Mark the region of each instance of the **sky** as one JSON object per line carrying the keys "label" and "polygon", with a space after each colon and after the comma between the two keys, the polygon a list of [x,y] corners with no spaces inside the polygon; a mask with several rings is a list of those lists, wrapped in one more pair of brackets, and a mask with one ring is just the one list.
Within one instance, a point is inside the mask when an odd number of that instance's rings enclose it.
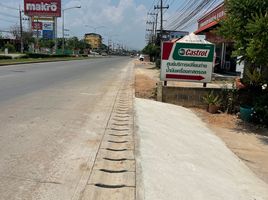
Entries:
{"label": "sky", "polygon": [[[62,8],[68,8],[74,6],[81,6],[81,9],[73,9],[65,12],[65,25],[66,29],[70,30],[69,35],[83,38],[84,34],[87,33],[94,32],[94,27],[104,26],[101,28],[97,28],[96,32],[102,35],[104,39],[104,43],[107,44],[109,39],[116,43],[122,44],[130,49],[141,49],[146,45],[145,41],[146,27],[147,15],[148,11],[153,11],[152,6],[156,0],[62,0]],[[0,5],[1,6],[0,17],[0,30],[8,30],[10,26],[14,25],[19,19],[12,17],[13,15],[18,16],[17,11],[8,9]],[[0,4],[7,5],[5,6],[19,7],[19,5],[23,5],[23,0],[0,0]],[[62,37],[61,26],[62,28],[62,19],[58,18],[58,37]],[[165,12],[165,17],[169,17],[173,11],[172,12],[172,6],[169,12]],[[170,2],[183,2],[187,0],[172,0]],[[7,13],[11,16],[3,15]],[[25,27],[27,24],[25,21]]]}

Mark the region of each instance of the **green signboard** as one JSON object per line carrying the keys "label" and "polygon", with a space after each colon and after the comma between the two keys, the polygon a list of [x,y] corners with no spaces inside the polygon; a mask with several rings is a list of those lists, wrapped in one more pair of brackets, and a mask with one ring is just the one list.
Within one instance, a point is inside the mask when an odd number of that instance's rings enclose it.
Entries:
{"label": "green signboard", "polygon": [[202,82],[211,82],[212,70],[214,62],[214,57],[215,45],[208,43],[181,43],[183,42],[173,43],[168,42],[164,43],[163,42],[162,51],[161,77],[161,80],[181,81]]}

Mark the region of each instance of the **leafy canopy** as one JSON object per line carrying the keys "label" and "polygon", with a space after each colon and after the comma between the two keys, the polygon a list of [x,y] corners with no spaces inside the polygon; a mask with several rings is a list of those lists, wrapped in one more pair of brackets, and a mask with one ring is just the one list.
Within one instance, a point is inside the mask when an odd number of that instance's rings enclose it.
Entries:
{"label": "leafy canopy", "polygon": [[234,42],[236,51],[234,53],[235,56],[242,56],[242,58],[252,64],[260,66],[267,66],[268,60],[268,0],[225,0],[225,6],[227,14],[226,19],[221,22],[221,26],[218,30],[218,33],[224,37]]}

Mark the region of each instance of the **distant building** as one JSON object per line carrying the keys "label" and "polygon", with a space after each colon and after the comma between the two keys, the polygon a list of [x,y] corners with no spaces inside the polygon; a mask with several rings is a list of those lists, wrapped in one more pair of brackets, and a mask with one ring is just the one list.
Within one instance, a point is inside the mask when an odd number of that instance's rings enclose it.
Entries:
{"label": "distant building", "polygon": [[89,44],[90,44],[92,49],[97,49],[101,48],[102,44],[102,36],[98,34],[94,33],[87,33],[89,34],[85,34],[85,41]]}

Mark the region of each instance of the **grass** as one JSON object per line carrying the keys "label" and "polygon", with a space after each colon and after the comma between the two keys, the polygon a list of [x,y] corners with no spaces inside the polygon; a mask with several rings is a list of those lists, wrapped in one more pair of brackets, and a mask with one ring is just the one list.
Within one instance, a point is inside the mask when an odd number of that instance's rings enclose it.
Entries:
{"label": "grass", "polygon": [[91,57],[67,57],[65,58],[23,58],[25,59],[21,58],[8,60],[0,60],[0,65],[9,65],[16,64],[33,63],[46,62],[63,61],[80,60],[91,59]]}

